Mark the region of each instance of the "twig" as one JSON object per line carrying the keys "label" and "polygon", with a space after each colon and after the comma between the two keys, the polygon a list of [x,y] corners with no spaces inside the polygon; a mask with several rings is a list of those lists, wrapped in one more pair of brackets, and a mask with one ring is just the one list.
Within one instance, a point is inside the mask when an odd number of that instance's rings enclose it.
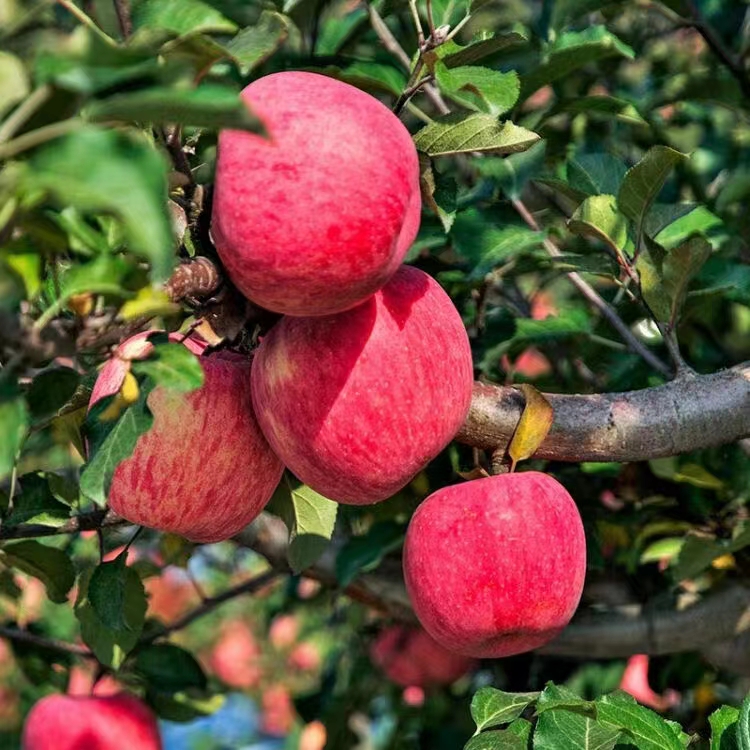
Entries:
{"label": "twig", "polygon": [[46,84],[38,88],[29,95],[3,123],[0,127],[0,144],[6,142],[11,139],[16,132],[23,126],[39,107],[41,107],[49,98],[52,92],[52,87]]}
{"label": "twig", "polygon": [[147,645],[157,640],[183,629],[202,617],[208,614],[222,604],[242,595],[255,593],[273,582],[283,574],[279,570],[271,569],[243,583],[228,589],[220,594],[207,598],[198,606],[173,623],[162,628],[139,641],[138,647]]}
{"label": "twig", "polygon": [[[616,312],[577,272],[569,272],[568,276],[572,283],[589,302],[617,331],[633,352],[637,354],[652,367],[665,376],[672,376],[672,370],[646,347],[632,332]],[[519,199],[513,199],[512,203],[515,209],[527,225],[535,231],[541,231],[539,224],[523,202]],[[549,237],[545,237],[543,244],[550,257],[557,258],[564,255]]]}
{"label": "twig", "polygon": [[[404,68],[412,73],[411,59],[387,26],[382,18],[372,4],[367,4],[372,27],[386,49],[397,58]],[[440,114],[448,114],[450,109],[438,90],[433,84],[428,83],[424,85],[423,91]]]}
{"label": "twig", "polygon": [[63,653],[67,653],[86,658],[95,658],[94,654],[86,647],[76,644],[70,643],[60,640],[38,635],[25,630],[0,625],[0,637],[15,641],[20,643],[24,643],[47,649],[58,651]]}
{"label": "twig", "polygon": [[56,0],[58,4],[64,8],[72,15],[83,25],[87,27],[109,46],[115,47],[118,46],[116,41],[102,30],[87,14],[70,0]]}
{"label": "twig", "polygon": [[38,524],[22,524],[11,526],[0,526],[0,541],[18,539],[43,537],[62,534],[69,534],[81,531],[94,531],[104,528],[129,524],[126,520],[120,517],[111,510],[97,509],[86,513],[78,515],[59,526],[55,527]]}
{"label": "twig", "polygon": [[46,126],[27,132],[4,144],[0,145],[0,161],[5,160],[22,152],[63,136],[82,126],[83,122],[79,117],[73,117],[68,119],[52,123]]}
{"label": "twig", "polygon": [[685,0],[691,15],[690,25],[703,37],[709,47],[737,81],[745,97],[750,100],[750,78],[739,59],[737,59],[727,51],[713,28],[706,22],[698,5],[694,0]]}
{"label": "twig", "polygon": [[131,35],[132,31],[132,23],[130,7],[128,0],[114,0],[114,5],[120,29],[123,36],[126,40]]}

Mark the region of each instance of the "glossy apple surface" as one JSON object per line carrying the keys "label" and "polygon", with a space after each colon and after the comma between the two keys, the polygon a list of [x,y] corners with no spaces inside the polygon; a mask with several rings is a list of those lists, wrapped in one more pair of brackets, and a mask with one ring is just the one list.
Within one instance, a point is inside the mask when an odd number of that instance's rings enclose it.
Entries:
{"label": "glossy apple surface", "polygon": [[[109,505],[117,513],[134,523],[177,534],[197,542],[213,542],[226,539],[237,533],[257,516],[269,499],[282,474],[283,466],[262,435],[254,414],[250,391],[250,362],[242,356],[221,352],[200,357],[206,380],[200,388],[187,394],[156,387],[149,395],[147,403],[154,416],[153,427],[139,438],[132,455],[120,464],[114,473],[109,493]],[[100,373],[93,390],[90,405],[102,398],[117,392],[133,359],[146,356],[151,345],[145,338],[148,334],[141,334],[122,344]]]}
{"label": "glossy apple surface", "polygon": [[437,642],[423,629],[399,625],[384,629],[370,647],[370,657],[373,663],[380,668],[391,681],[404,687],[426,687],[450,684],[477,667],[477,661],[447,650]]}
{"label": "glossy apple surface", "polygon": [[550,476],[537,472],[524,472],[479,479],[437,490],[420,505],[411,520],[405,539],[403,564],[407,590],[421,624],[437,641],[450,650],[479,658],[497,658],[533,650],[553,639],[569,622],[580,600],[586,569],[586,545],[582,522],[575,503],[562,485]]}
{"label": "glossy apple surface", "polygon": [[35,704],[27,717],[22,736],[22,750],[133,750],[162,750],[162,744],[156,720],[150,710],[137,698],[124,692],[117,695],[104,697],[53,695],[47,696]]}
{"label": "glossy apple surface", "polygon": [[357,308],[335,315],[312,318],[284,317],[263,340],[254,358],[252,370],[253,398],[259,423],[271,446],[293,473],[315,490],[334,501],[361,505],[382,501],[397,492],[448,444],[466,418],[472,393],[473,375],[470,347],[463,323],[449,297],[431,277],[416,268],[403,266],[384,288]]}
{"label": "glossy apple surface", "polygon": [[242,98],[265,125],[269,137],[241,131],[223,131],[219,138],[211,235],[231,280],[249,299],[270,310],[292,315],[324,315],[354,307],[380,288],[397,269],[418,231],[421,209],[418,158],[408,130],[388,108],[370,95],[350,85],[319,74],[289,71],[271,74],[253,82],[243,90]]}

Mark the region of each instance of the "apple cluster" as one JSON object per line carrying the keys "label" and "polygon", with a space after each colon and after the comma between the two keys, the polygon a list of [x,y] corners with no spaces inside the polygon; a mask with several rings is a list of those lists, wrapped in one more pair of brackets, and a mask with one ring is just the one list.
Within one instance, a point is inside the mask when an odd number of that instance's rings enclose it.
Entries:
{"label": "apple cluster", "polygon": [[[285,466],[314,490],[342,504],[365,505],[385,500],[404,486],[449,443],[468,414],[473,384],[471,349],[462,320],[447,294],[425,273],[402,262],[419,229],[421,205],[418,157],[407,128],[381,102],[348,84],[314,73],[283,71],[247,85],[241,97],[265,125],[265,134],[230,130],[220,133],[212,218],[212,236],[228,277],[251,302],[284,315],[262,339],[251,360],[228,352],[205,353],[200,342],[184,341],[199,356],[206,378],[201,388],[185,396],[156,387],[147,398],[155,423],[138,441],[132,456],[116,468],[109,493],[110,506],[128,520],[206,543],[231,537],[254,519],[269,500]],[[560,484],[547,475],[529,472],[476,480],[439,490],[423,502],[410,523],[404,550],[404,578],[417,615],[427,632],[415,641],[418,653],[441,647],[466,657],[498,657],[536,648],[556,635],[572,616],[580,597],[585,569],[585,538],[576,505]],[[99,375],[90,403],[122,392],[133,360],[147,356],[151,346],[146,333],[125,341]],[[404,639],[400,637],[376,652],[392,650]]]}

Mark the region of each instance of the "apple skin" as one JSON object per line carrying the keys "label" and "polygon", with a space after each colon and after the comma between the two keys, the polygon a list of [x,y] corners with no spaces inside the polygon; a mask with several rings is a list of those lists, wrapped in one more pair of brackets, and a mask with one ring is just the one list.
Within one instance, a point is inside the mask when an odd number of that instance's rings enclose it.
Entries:
{"label": "apple skin", "polygon": [[36,703],[27,717],[22,736],[22,750],[100,750],[121,750],[126,747],[130,750],[162,750],[162,744],[156,720],[150,710],[137,698],[125,692],[112,696],[80,696],[50,695]]}
{"label": "apple skin", "polygon": [[421,625],[447,649],[476,658],[500,658],[536,649],[554,638],[568,624],[580,601],[586,570],[586,542],[581,518],[575,503],[565,489],[553,477],[534,471],[494,476],[444,488],[430,495],[417,509],[409,525],[404,546],[403,566],[408,594]]}
{"label": "apple skin", "polygon": [[252,391],[258,421],[272,448],[298,478],[329,499],[348,504],[367,505],[386,499],[404,486],[449,443],[463,422],[470,406],[473,382],[471,352],[464,326],[449,297],[431,277],[416,268],[403,266],[385,286],[362,305],[337,315],[312,318],[284,317],[262,341],[252,365]]}
{"label": "apple skin", "polygon": [[[257,516],[270,498],[281,477],[283,466],[262,435],[254,414],[249,386],[250,362],[242,356],[222,352],[200,357],[205,375],[204,385],[187,395],[157,387],[149,394],[147,403],[154,416],[153,427],[139,438],[132,455],[118,466],[114,473],[109,493],[109,505],[116,512],[131,522],[180,535],[192,541],[208,543],[227,539],[237,533]],[[105,396],[117,392],[133,359],[146,356],[150,346],[145,333],[126,341],[101,371],[93,389],[90,406]],[[195,353],[196,344],[188,342]]]}
{"label": "apple skin", "polygon": [[265,125],[270,138],[238,130],[223,131],[219,137],[211,233],[219,255],[233,283],[252,301],[272,311],[298,316],[327,315],[354,307],[380,288],[397,269],[417,234],[421,212],[418,155],[407,129],[391,111],[372,96],[352,86],[320,74],[290,71],[271,74],[252,82],[242,93],[242,98]]}
{"label": "apple skin", "polygon": [[372,644],[370,650],[371,661],[384,672],[391,681],[403,687],[415,686],[422,688],[451,684],[479,665],[475,660],[449,651],[439,644],[423,629],[399,625],[384,629]]}

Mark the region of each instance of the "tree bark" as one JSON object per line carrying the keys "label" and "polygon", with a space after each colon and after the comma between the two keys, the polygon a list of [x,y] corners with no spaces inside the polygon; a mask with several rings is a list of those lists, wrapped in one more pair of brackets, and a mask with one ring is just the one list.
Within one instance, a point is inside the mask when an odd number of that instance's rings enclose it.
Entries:
{"label": "tree bark", "polygon": [[[536,453],[537,458],[574,462],[589,461],[631,462],[670,456],[736,441],[750,436],[750,363],[743,363],[729,369],[711,374],[677,378],[666,385],[629,392],[592,395],[545,394],[554,408],[554,421],[549,434]],[[460,442],[487,450],[506,449],[523,410],[523,396],[515,388],[476,383],[468,417],[456,438]]]}

